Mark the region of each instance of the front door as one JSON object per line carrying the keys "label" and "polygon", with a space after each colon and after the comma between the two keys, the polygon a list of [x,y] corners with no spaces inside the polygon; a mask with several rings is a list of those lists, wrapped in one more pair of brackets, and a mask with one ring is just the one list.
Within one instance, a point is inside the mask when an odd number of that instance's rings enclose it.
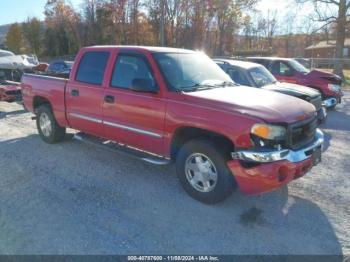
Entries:
{"label": "front door", "polygon": [[135,79],[145,79],[153,83],[155,90],[159,91],[150,65],[143,54],[135,53],[119,53],[116,59],[109,86],[105,90],[103,107],[104,125],[107,137],[124,144],[146,151],[161,155],[163,154],[163,145],[165,114],[166,109],[165,102],[159,92],[150,93],[136,92],[129,89]]}
{"label": "front door", "polygon": [[293,83],[297,83],[296,75],[295,71],[287,62],[283,61],[274,61],[271,66],[271,71],[278,81],[283,82]]}

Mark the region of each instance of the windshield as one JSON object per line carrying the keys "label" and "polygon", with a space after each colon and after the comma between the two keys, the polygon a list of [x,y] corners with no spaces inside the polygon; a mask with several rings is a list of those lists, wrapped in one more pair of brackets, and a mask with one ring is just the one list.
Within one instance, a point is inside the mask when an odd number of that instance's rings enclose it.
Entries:
{"label": "windshield", "polygon": [[188,90],[199,89],[205,87],[209,87],[213,88],[225,85],[232,85],[234,84],[230,78],[218,65],[205,55],[201,53],[155,53],[153,55],[167,82],[173,90],[187,91]]}
{"label": "windshield", "polygon": [[249,70],[249,74],[255,83],[258,87],[262,87],[268,85],[273,84],[277,82],[276,78],[264,67],[262,66],[258,66],[260,67],[255,67]]}
{"label": "windshield", "polygon": [[306,73],[306,74],[310,72],[310,70],[305,67],[301,64],[295,60],[291,59],[293,60],[290,60],[290,64],[293,68],[295,70],[300,73]]}

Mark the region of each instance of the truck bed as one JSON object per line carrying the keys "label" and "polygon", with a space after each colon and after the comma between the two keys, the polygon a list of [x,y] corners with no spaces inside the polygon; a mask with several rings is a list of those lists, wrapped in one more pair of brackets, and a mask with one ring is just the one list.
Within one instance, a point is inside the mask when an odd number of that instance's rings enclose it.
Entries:
{"label": "truck bed", "polygon": [[66,122],[65,111],[65,92],[66,86],[68,79],[49,76],[41,75],[28,74],[24,74],[21,81],[22,93],[26,95],[23,96],[23,103],[25,108],[29,111],[34,112],[34,105],[37,100],[44,99],[49,101],[53,108],[52,109],[55,115],[57,121],[62,124]]}

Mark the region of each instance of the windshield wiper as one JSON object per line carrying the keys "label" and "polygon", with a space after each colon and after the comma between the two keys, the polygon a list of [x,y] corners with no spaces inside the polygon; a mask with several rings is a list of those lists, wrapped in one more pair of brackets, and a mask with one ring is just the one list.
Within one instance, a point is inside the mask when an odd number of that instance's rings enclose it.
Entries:
{"label": "windshield wiper", "polygon": [[182,88],[181,90],[184,92],[191,92],[195,91],[211,89],[216,88],[218,87],[215,85],[202,84],[196,83],[198,84],[195,84],[191,86],[187,86]]}
{"label": "windshield wiper", "polygon": [[216,86],[224,87],[229,86],[237,86],[239,85],[233,82],[225,81],[221,82],[220,84],[216,84]]}

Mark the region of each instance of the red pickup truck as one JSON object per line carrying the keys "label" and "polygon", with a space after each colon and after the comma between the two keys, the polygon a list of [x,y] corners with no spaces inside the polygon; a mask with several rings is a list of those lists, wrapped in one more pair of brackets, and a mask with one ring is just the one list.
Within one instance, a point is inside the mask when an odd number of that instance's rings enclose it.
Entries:
{"label": "red pickup truck", "polygon": [[212,60],[202,53],[187,50],[155,47],[104,46],[83,48],[78,54],[70,75],[70,80],[46,76],[24,75],[22,79],[24,107],[35,113],[38,131],[42,139],[48,143],[55,143],[63,139],[66,126],[82,131],[78,137],[132,153],[149,162],[160,164],[175,162],[178,176],[183,187],[193,198],[206,203],[214,203],[224,200],[237,186],[245,194],[257,194],[274,190],[303,175],[320,161],[323,135],[317,128],[317,118],[314,106],[300,99],[278,93],[247,87],[236,86],[225,72],[220,69]]}
{"label": "red pickup truck", "polygon": [[339,103],[340,105],[343,94],[341,89],[342,79],[337,75],[318,70],[310,70],[306,68],[294,59],[285,58],[269,57],[250,57],[246,60],[264,65],[280,82],[287,82],[305,86],[310,87],[316,89],[321,92],[324,102],[324,106],[329,108],[333,108]]}

